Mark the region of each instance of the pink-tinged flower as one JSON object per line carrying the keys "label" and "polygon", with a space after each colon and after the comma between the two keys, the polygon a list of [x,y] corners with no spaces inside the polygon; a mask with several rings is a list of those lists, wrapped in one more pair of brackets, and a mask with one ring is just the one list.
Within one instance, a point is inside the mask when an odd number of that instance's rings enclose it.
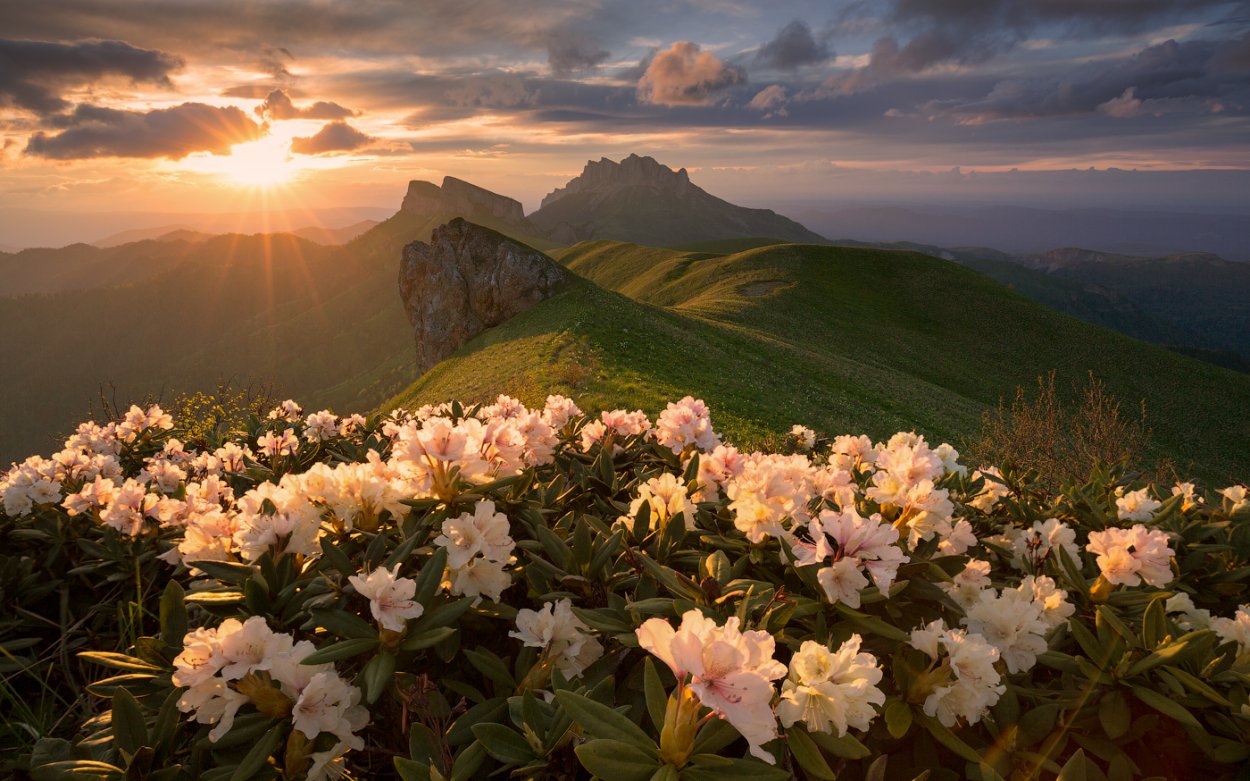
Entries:
{"label": "pink-tinged flower", "polygon": [[869,583],[863,572],[868,572],[880,592],[887,593],[897,574],[898,567],[909,559],[897,545],[898,531],[889,524],[883,522],[878,514],[864,519],[852,508],[843,513],[825,509],[807,525],[812,543],[798,543],[794,549],[797,567],[821,565],[816,577],[831,603],[842,602],[853,608],[860,606],[860,593]]}
{"label": "pink-tinged flower", "polygon": [[256,443],[260,452],[272,458],[292,454],[298,447],[298,441],[292,428],[287,428],[280,434],[273,432],[267,432],[259,437]]}
{"label": "pink-tinged flower", "polygon": [[292,710],[292,724],[312,741],[323,732],[330,733],[352,748],[358,750],[363,748],[364,742],[354,732],[364,727],[369,722],[368,711],[360,704],[361,696],[360,690],[347,684],[333,671],[317,673],[303,689]]}
{"label": "pink-tinged flower", "polygon": [[669,448],[675,453],[680,453],[687,447],[692,445],[701,451],[710,451],[719,444],[719,438],[713,430],[707,405],[703,401],[687,396],[675,403],[669,403],[665,411],[658,417],[656,425],[656,441],[661,445]]}
{"label": "pink-tinged flower", "polygon": [[1161,506],[1161,502],[1150,497],[1148,489],[1144,488],[1139,490],[1128,492],[1116,499],[1117,510],[1119,519],[1129,521],[1148,521]]}
{"label": "pink-tinged flower", "polygon": [[516,620],[517,631],[509,632],[509,636],[519,639],[526,646],[542,649],[555,668],[567,678],[573,678],[582,674],[587,667],[603,655],[603,646],[590,634],[590,629],[573,613],[571,600],[566,598],[547,604],[539,611],[523,608],[518,611]]}
{"label": "pink-tinged flower", "polygon": [[1110,583],[1137,586],[1143,581],[1157,587],[1164,587],[1173,580],[1170,559],[1176,554],[1170,546],[1167,533],[1160,530],[1150,529],[1141,524],[1135,524],[1131,529],[1111,528],[1101,532],[1091,532],[1086,549],[1097,556],[1097,563],[1104,578]]}
{"label": "pink-tinged flower", "polygon": [[775,690],[771,682],[786,675],[786,667],[773,659],[774,641],[769,633],[756,630],[741,633],[738,618],[732,617],[721,627],[695,609],[683,614],[681,627],[675,631],[665,619],[651,618],[635,630],[640,646],[668,665],[680,682],[696,694],[700,702],[735,727],[747,740],[753,755],[771,764],[775,760],[762,746],[777,736],[777,723],[770,704]]}
{"label": "pink-tinged flower", "polygon": [[371,614],[383,628],[397,632],[403,632],[406,621],[420,617],[424,611],[423,605],[413,600],[417,584],[413,579],[397,577],[400,565],[396,564],[391,571],[384,567],[377,568],[366,577],[356,575],[350,576],[349,581],[359,594],[369,599]]}

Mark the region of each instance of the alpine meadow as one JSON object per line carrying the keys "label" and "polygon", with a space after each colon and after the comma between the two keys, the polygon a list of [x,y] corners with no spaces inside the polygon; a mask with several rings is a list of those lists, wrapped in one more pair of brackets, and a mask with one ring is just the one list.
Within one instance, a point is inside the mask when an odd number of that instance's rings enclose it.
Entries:
{"label": "alpine meadow", "polygon": [[0,778],[18,781],[726,781],[1236,781],[1250,779],[1250,83],[1250,13],[1242,0],[1026,0],[532,1],[16,0],[0,8]]}

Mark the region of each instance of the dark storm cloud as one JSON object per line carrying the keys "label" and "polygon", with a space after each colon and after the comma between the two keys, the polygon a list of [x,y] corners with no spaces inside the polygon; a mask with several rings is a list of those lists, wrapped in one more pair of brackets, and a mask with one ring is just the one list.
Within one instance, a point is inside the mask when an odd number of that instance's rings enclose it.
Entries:
{"label": "dark storm cloud", "polygon": [[122,41],[108,40],[66,43],[26,40],[0,40],[0,106],[11,106],[43,114],[61,111],[69,107],[59,92],[65,88],[89,84],[106,77],[120,77],[133,81],[168,85],[169,74],[182,66],[181,59],[159,51],[138,48]]}
{"label": "dark storm cloud", "polygon": [[221,108],[199,103],[186,103],[170,108],[144,112],[119,110],[89,105],[79,105],[72,113],[55,117],[49,123],[63,131],[56,134],[38,132],[32,135],[26,147],[26,155],[65,160],[104,157],[164,158],[179,159],[195,152],[205,151],[215,154],[228,154],[232,145],[257,139],[264,135],[263,127],[255,123],[240,109],[233,107]]}
{"label": "dark storm cloud", "polygon": [[832,55],[825,40],[816,40],[810,27],[804,21],[794,20],[781,29],[774,38],[763,45],[756,54],[756,60],[767,66],[783,71],[794,71],[801,67],[826,62]]}
{"label": "dark storm cloud", "polygon": [[296,107],[285,90],[278,89],[272,91],[266,96],[263,104],[254,110],[262,118],[273,120],[306,119],[329,120],[339,120],[354,116],[358,113],[333,102],[319,101],[302,108]]}
{"label": "dark storm cloud", "polygon": [[314,136],[293,138],[291,142],[291,151],[296,154],[313,155],[358,149],[372,142],[373,138],[342,121],[336,121],[324,125]]}
{"label": "dark storm cloud", "polygon": [[572,33],[563,33],[552,38],[547,45],[548,63],[553,74],[562,76],[593,69],[601,64],[610,56],[610,52],[582,39]]}
{"label": "dark storm cloud", "polygon": [[1142,114],[1176,111],[1245,111],[1250,109],[1250,90],[1241,71],[1225,70],[1228,52],[1235,52],[1240,40],[1223,43],[1201,40],[1181,42],[1170,40],[1148,47],[1129,58],[1080,67],[1058,78],[1015,79],[999,81],[987,95],[976,101],[935,101],[927,107],[932,113],[952,115],[968,121],[1090,114],[1097,111],[1112,117],[1129,118]]}
{"label": "dark storm cloud", "polygon": [[709,51],[703,51],[697,43],[680,41],[657,53],[638,83],[637,91],[640,102],[669,106],[688,105],[709,105],[727,88],[747,82],[746,71],[738,66],[728,64]]}
{"label": "dark storm cloud", "polygon": [[[1158,28],[1163,24],[1192,17],[1194,13],[1229,6],[1228,0],[894,0],[881,21],[892,33],[876,40],[866,66],[831,76],[823,86],[830,91],[844,93],[871,88],[891,78],[922,72],[939,64],[978,65],[1008,51],[1035,34],[1043,31],[1061,39],[1092,39],[1110,32],[1121,34]],[[848,14],[842,25],[852,25],[877,11],[874,4],[860,1]]]}

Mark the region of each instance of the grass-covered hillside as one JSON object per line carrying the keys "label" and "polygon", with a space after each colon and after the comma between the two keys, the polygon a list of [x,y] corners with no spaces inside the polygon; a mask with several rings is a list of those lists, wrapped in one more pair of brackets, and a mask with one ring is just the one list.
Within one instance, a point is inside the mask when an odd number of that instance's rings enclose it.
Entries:
{"label": "grass-covered hillside", "polygon": [[574,395],[588,408],[635,405],[653,411],[686,392],[705,398],[718,413],[717,427],[744,444],[759,444],[799,421],[828,431],[863,431],[878,436],[913,427],[935,438],[953,440],[978,430],[983,412],[1053,368],[1062,380],[1082,381],[1092,369],[1128,407],[1144,400],[1157,449],[1200,474],[1220,478],[1244,472],[1248,462],[1250,377],[1207,365],[1054,312],[968,269],[916,253],[801,245],[764,246],[728,254],[650,248],[599,240],[558,252],[557,259],[580,276],[558,295],[477,338],[390,402],[410,405],[452,398],[475,400],[510,391],[532,402],[553,391]]}
{"label": "grass-covered hillside", "polygon": [[[180,392],[214,388],[218,382],[271,384],[275,393],[342,410],[370,409],[415,379],[411,331],[398,293],[397,276],[402,247],[411,241],[428,239],[432,229],[457,215],[400,213],[343,246],[324,246],[287,234],[225,235],[198,242],[139,242],[105,250],[83,245],[6,257],[5,276],[25,271],[25,262],[38,263],[42,280],[80,275],[85,262],[106,268],[110,262],[159,270],[118,286],[116,274],[105,275],[84,289],[0,298],[0,448],[0,464],[51,449],[93,407],[96,415],[102,382],[120,405],[158,396],[167,402]],[[551,245],[520,236],[544,248]]]}

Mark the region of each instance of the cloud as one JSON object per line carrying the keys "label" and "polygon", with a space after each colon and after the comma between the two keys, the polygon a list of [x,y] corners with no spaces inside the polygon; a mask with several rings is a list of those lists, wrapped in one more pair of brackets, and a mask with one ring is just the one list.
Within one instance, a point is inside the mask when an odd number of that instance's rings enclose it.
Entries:
{"label": "cloud", "polygon": [[746,107],[759,111],[766,112],[764,118],[770,118],[776,116],[788,116],[788,111],[786,107],[789,101],[786,89],[782,85],[775,84],[767,87],[756,94]]}
{"label": "cloud", "polygon": [[1060,76],[1002,80],[980,99],[934,101],[928,105],[929,114],[953,116],[968,125],[994,120],[1014,120],[1045,117],[1072,116],[1097,113],[1121,119],[1180,111],[1207,112],[1211,101],[1226,101],[1235,105],[1250,106],[1250,90],[1242,72],[1222,69],[1221,60],[1229,50],[1229,44],[1206,40],[1183,41],[1170,40],[1146,47],[1132,56],[1078,67]]}
{"label": "cloud", "polygon": [[264,99],[277,89],[285,92],[289,98],[304,97],[297,89],[270,84],[242,84],[222,89],[220,95],[224,97],[247,99]]}
{"label": "cloud", "polygon": [[756,54],[756,60],[779,70],[794,71],[803,66],[826,62],[832,55],[825,41],[817,41],[808,25],[800,20],[794,20],[781,29],[774,38],[763,45]]}
{"label": "cloud", "polygon": [[1119,118],[1132,118],[1141,113],[1143,102],[1135,96],[1135,87],[1130,86],[1119,96],[1100,104],[1095,108],[1098,112],[1110,117]]}
{"label": "cloud", "polygon": [[315,155],[333,152],[354,150],[371,143],[374,139],[343,121],[336,121],[327,124],[311,137],[297,137],[292,139],[291,148],[292,153],[306,155]]}
{"label": "cloud", "polygon": [[745,83],[747,79],[745,70],[740,67],[727,64],[709,51],[702,51],[697,43],[681,41],[655,55],[637,85],[637,94],[640,101],[664,106],[693,105],[708,105],[714,101],[718,93],[732,86]]}
{"label": "cloud", "polygon": [[145,112],[120,110],[81,104],[71,113],[54,117],[49,124],[64,130],[54,136],[41,131],[32,135],[25,150],[27,155],[63,160],[104,157],[165,158],[179,159],[195,152],[228,154],[232,145],[261,138],[265,130],[237,107],[219,107],[198,103],[186,103],[173,107]]}
{"label": "cloud", "polygon": [[286,90],[276,89],[269,93],[261,106],[256,107],[255,112],[263,118],[272,120],[307,119],[330,120],[339,120],[354,116],[358,113],[336,103],[324,101],[318,101],[309,106],[302,108],[296,108]]}
{"label": "cloud", "polygon": [[578,39],[572,34],[567,33],[552,37],[547,47],[548,63],[553,74],[561,76],[593,69],[610,57],[610,52]]}
{"label": "cloud", "polygon": [[527,86],[525,79],[515,74],[501,73],[494,73],[456,80],[450,88],[446,90],[445,97],[452,105],[460,107],[513,108],[534,104],[539,94]]}
{"label": "cloud", "polygon": [[183,63],[179,58],[159,51],[138,48],[122,41],[110,40],[58,43],[28,40],[0,40],[0,106],[11,106],[41,114],[47,114],[65,110],[69,104],[59,94],[60,89],[88,84],[107,77],[127,78],[131,81],[168,85],[170,73],[180,68]]}

